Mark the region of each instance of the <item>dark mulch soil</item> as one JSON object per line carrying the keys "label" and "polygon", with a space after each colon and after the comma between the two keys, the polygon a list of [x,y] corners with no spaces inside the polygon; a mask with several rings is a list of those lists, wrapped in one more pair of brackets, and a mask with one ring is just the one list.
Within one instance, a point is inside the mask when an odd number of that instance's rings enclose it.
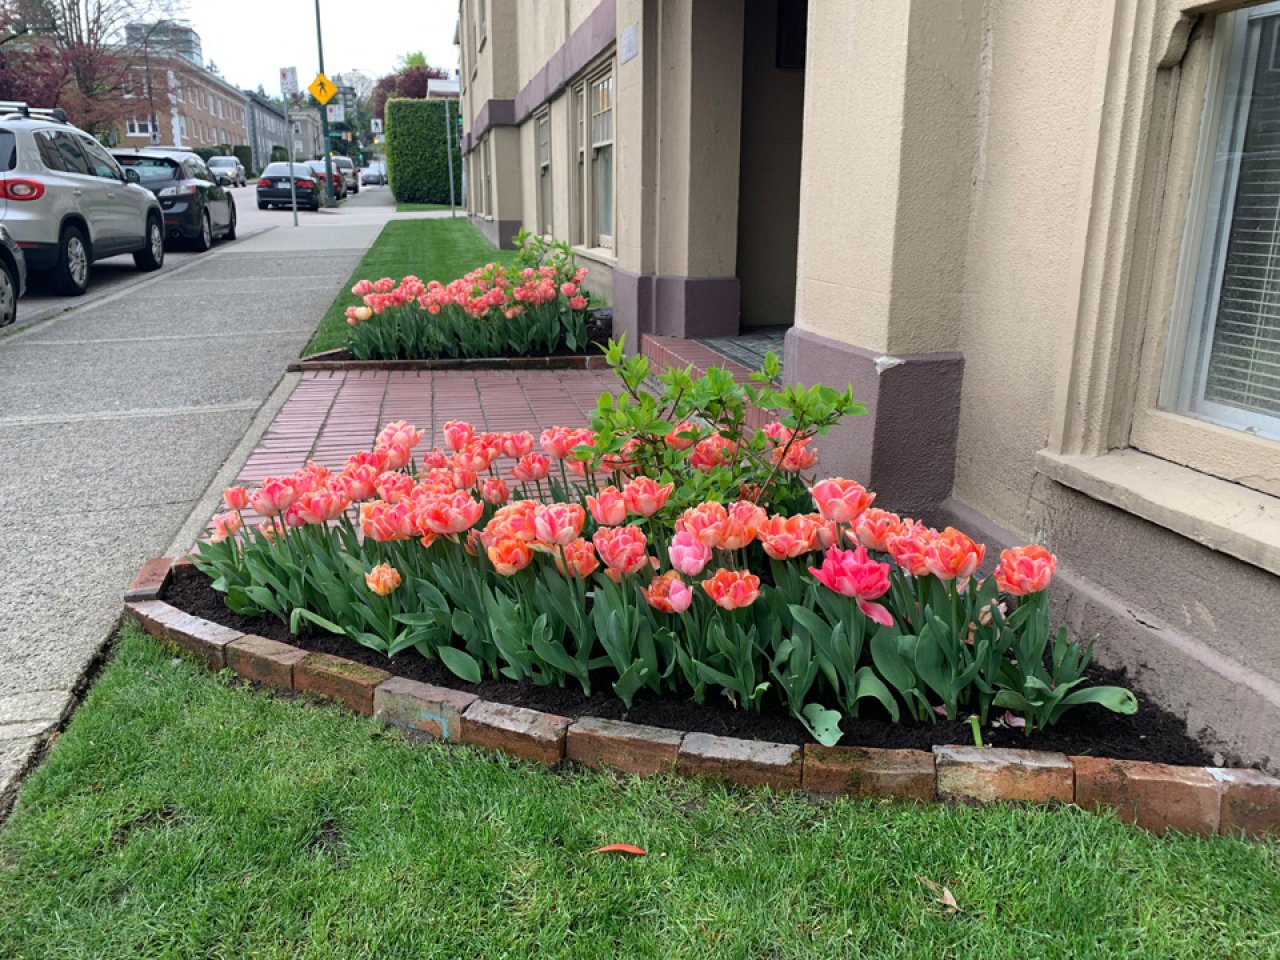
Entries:
{"label": "dark mulch soil", "polygon": [[[242,631],[284,641],[308,650],[337,655],[419,681],[471,692],[491,701],[523,706],[569,717],[591,716],[748,739],[801,744],[812,740],[803,726],[774,704],[758,715],[737,710],[721,696],[710,697],[706,705],[671,696],[638,699],[629,711],[603,681],[601,690],[586,698],[577,687],[555,688],[505,680],[488,680],[476,685],[464,683],[440,664],[409,650],[392,660],[345,637],[319,632],[291,636],[286,625],[271,616],[243,617],[229,610],[206,576],[191,566],[177,567],[163,598],[181,610]],[[1004,728],[985,729],[984,740],[991,745],[1190,765],[1211,765],[1212,756],[1188,734],[1184,723],[1132,686],[1124,670],[1109,670],[1094,664],[1088,670],[1089,683],[1128,686],[1139,696],[1139,712],[1133,716],[1118,716],[1095,705],[1078,706],[1053,728],[1025,737],[1020,731]],[[841,744],[871,747],[928,749],[934,745],[973,743],[969,724],[942,720],[932,725],[897,723],[871,715],[874,708],[868,705],[862,718],[841,722],[845,733]]]}

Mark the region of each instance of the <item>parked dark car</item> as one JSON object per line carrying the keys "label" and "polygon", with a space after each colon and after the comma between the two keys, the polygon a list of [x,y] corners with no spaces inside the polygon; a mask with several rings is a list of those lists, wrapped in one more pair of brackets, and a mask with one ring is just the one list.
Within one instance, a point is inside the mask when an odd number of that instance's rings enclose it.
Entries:
{"label": "parked dark car", "polygon": [[[335,200],[345,199],[347,193],[346,183],[340,168],[333,164],[331,160],[333,179],[333,186],[332,195]],[[327,181],[324,159],[307,161],[307,165],[322,185]]]}
{"label": "parked dark car", "polygon": [[233,197],[196,154],[140,148],[112,150],[112,155],[128,175],[132,172],[137,175],[141,184],[155,194],[161,205],[166,233],[171,240],[188,240],[197,250],[207,251],[217,238],[236,239],[237,215]]}
{"label": "parked dark car", "polygon": [[0,328],[15,322],[17,313],[17,301],[24,294],[26,283],[26,270],[24,254],[4,225],[0,223]]}
{"label": "parked dark car", "polygon": [[291,181],[296,189],[297,206],[315,211],[321,207],[323,187],[309,166],[301,163],[273,162],[266,167],[257,183],[257,197],[259,209],[266,209],[271,206],[292,206]]}

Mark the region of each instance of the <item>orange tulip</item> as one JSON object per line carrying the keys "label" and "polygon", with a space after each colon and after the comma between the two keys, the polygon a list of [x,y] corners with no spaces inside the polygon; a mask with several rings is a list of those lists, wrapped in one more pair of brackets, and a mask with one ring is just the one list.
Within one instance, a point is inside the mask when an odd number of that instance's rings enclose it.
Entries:
{"label": "orange tulip", "polygon": [[929,572],[944,580],[960,579],[967,580],[980,566],[985,556],[985,546],[977,543],[967,536],[954,528],[949,527],[933,539],[925,553],[925,562]]}
{"label": "orange tulip", "polygon": [[751,605],[759,596],[760,579],[755,574],[719,568],[713,577],[702,581],[703,589],[717,605],[727,610],[737,609]]}
{"label": "orange tulip", "polygon": [[524,541],[516,539],[502,539],[489,546],[487,550],[487,555],[495,570],[499,574],[507,577],[511,576],[528,565],[532,560],[532,552],[529,547]]}
{"label": "orange tulip", "polygon": [[377,565],[365,576],[366,584],[371,591],[380,596],[388,596],[401,586],[401,576],[395,568],[386,564]]}
{"label": "orange tulip", "polygon": [[1000,590],[1011,595],[1022,596],[1043,591],[1048,587],[1056,571],[1056,557],[1041,545],[1027,545],[1002,551],[995,573],[996,581]]}

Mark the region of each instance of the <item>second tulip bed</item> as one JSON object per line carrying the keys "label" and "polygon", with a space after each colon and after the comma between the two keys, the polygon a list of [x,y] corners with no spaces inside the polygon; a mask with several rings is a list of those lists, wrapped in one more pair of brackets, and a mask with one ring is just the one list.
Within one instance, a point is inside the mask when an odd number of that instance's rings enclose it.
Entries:
{"label": "second tulip bed", "polygon": [[[227,504],[193,558],[239,614],[274,613],[297,631],[307,624],[342,634],[393,657],[410,650],[438,660],[468,683],[495,676],[591,691],[605,683],[626,703],[646,695],[724,696],[742,709],[759,710],[772,699],[786,708],[822,743],[834,743],[868,700],[896,721],[927,722],[970,715],[984,725],[998,709],[1030,735],[1081,703],[1133,714],[1137,699],[1125,688],[1084,685],[1091,649],[1050,628],[1047,598],[1056,559],[1038,544],[1005,550],[992,576],[978,578],[986,548],[955,528],[940,531],[873,506],[876,495],[850,479],[809,477],[818,460],[810,441],[845,415],[861,412],[850,396],[821,386],[773,388],[777,360],[770,358],[752,384],[736,384],[720,370],[695,379],[685,370],[664,374],[660,396],[642,389],[648,365],[612,343],[609,354],[624,390],[603,395],[590,430],[553,427],[540,433],[486,433],[460,421],[444,425],[445,447],[421,451],[422,431],[402,422],[387,425],[373,449],[356,455],[337,473],[312,463],[290,476],[269,478],[257,489],[229,488]],[[760,432],[743,426],[747,405],[770,409],[779,419]],[[250,528],[242,515],[249,508],[267,520]]]}

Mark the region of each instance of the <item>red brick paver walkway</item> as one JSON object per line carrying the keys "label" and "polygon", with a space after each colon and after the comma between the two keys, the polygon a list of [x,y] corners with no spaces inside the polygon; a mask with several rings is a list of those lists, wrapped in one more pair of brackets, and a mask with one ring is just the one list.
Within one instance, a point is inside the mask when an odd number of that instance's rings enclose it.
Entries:
{"label": "red brick paver walkway", "polygon": [[253,486],[268,476],[292,472],[312,459],[332,469],[339,469],[353,453],[370,448],[378,431],[389,421],[406,420],[425,431],[424,446],[443,445],[442,425],[451,420],[467,420],[483,431],[537,431],[550,425],[579,426],[587,424],[599,393],[617,387],[617,378],[611,371],[317,371],[303,373],[300,381],[241,470],[236,483]]}

